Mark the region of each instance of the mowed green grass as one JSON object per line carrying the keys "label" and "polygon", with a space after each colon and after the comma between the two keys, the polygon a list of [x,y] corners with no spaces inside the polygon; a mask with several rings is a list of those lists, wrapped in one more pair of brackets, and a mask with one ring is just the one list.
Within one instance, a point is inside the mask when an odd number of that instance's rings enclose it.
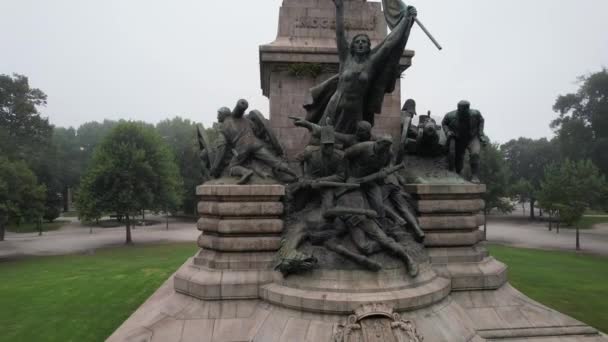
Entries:
{"label": "mowed green grass", "polygon": [[571,316],[604,332],[608,332],[608,257],[593,256],[568,252],[558,252],[513,248],[501,246],[490,246],[490,251],[492,255],[509,266],[509,280],[513,286],[531,298],[545,305]]}
{"label": "mowed green grass", "polygon": [[195,254],[196,247],[195,243],[152,246],[127,247],[98,250],[94,255],[80,255],[41,257],[0,263],[0,341],[104,341],[124,321],[189,257]]}

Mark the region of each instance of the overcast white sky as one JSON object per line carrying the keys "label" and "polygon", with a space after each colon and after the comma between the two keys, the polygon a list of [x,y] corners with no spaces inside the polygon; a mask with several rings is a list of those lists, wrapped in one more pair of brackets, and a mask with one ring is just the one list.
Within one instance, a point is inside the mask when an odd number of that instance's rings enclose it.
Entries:
{"label": "overcast white sky", "polygon": [[[260,92],[258,46],[273,41],[276,35],[280,0],[51,0],[0,0],[0,74],[20,73],[29,76],[31,85],[41,89],[49,95],[48,106],[42,110],[54,125],[77,126],[84,122],[123,118],[153,122],[178,115],[208,124],[214,120],[217,107],[227,105],[231,108],[239,97],[249,98],[252,107],[267,113],[268,101]],[[414,29],[408,48],[417,51],[412,66],[406,73],[403,86],[403,100],[411,96],[417,100],[419,114],[431,110],[437,116],[454,109],[459,99],[466,98],[486,116],[486,132],[494,140],[502,142],[521,136],[537,138],[552,135],[548,125],[555,116],[551,109],[557,95],[576,90],[576,76],[596,71],[608,64],[608,0],[459,0],[421,0],[411,4],[418,8],[420,18],[444,46],[442,53],[436,50],[419,29]]]}

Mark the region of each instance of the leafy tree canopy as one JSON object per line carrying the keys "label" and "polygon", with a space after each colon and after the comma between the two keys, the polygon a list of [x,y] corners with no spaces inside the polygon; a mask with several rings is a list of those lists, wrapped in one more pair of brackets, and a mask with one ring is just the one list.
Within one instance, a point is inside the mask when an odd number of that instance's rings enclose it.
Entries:
{"label": "leafy tree canopy", "polygon": [[24,162],[19,161],[13,162],[4,157],[0,157],[0,241],[4,240],[5,225],[11,220],[26,218],[24,219],[40,218],[44,212],[44,205],[46,189],[44,185],[39,185],[35,175]]}
{"label": "leafy tree canopy", "polygon": [[80,213],[83,218],[96,218],[105,212],[121,214],[127,218],[127,243],[131,243],[129,215],[145,209],[159,211],[176,207],[181,199],[181,179],[171,151],[158,133],[148,126],[131,122],[121,122],[106,136],[96,150],[86,173],[81,182],[78,200],[78,205]]}
{"label": "leafy tree canopy", "polygon": [[591,159],[600,169],[604,174],[608,174],[608,124],[608,71],[605,67],[602,71],[585,76],[579,78],[580,86],[577,92],[559,96],[552,109],[560,115],[550,124],[557,134],[557,141],[563,155],[568,158],[575,160]]}

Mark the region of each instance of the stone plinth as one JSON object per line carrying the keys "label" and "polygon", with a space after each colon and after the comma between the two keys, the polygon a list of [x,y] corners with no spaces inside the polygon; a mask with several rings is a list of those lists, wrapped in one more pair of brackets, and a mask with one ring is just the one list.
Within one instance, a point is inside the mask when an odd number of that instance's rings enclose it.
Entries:
{"label": "stone plinth", "polygon": [[467,184],[449,185],[420,184],[407,186],[406,190],[413,195],[420,224],[426,234],[425,244],[435,269],[440,275],[451,278],[453,290],[497,289],[507,282],[507,267],[490,256],[483,244],[483,233],[479,228],[484,222],[485,218],[483,212],[485,204],[481,197],[486,191],[485,185]]}
{"label": "stone plinth", "polygon": [[[322,82],[338,72],[338,61],[335,32],[335,6],[332,0],[284,0],[279,15],[279,26],[276,40],[269,44],[260,46],[261,87],[264,95],[268,97],[270,102],[270,122],[273,130],[283,145],[287,156],[294,157],[303,150],[309,139],[306,129],[295,127],[288,116],[305,117],[305,111],[302,106],[308,101],[307,95],[310,88]],[[380,2],[345,0],[345,18],[348,38],[360,33],[369,34],[373,46],[381,41],[387,34],[387,28]],[[386,94],[381,115],[376,115],[374,131],[378,134],[391,134],[394,138],[399,138],[401,101],[400,90],[400,83],[398,79],[393,94]],[[414,51],[405,50],[400,63],[403,71],[410,66]]]}
{"label": "stone plinth", "polygon": [[237,299],[258,298],[259,286],[273,281],[272,262],[275,253],[280,247],[281,235],[283,228],[281,217],[283,213],[283,205],[280,201],[285,192],[283,185],[202,185],[197,188],[197,193],[201,199],[198,208],[200,216],[197,226],[202,233],[197,241],[201,251],[177,272],[174,283],[176,291],[198,298],[214,300],[223,299]]}

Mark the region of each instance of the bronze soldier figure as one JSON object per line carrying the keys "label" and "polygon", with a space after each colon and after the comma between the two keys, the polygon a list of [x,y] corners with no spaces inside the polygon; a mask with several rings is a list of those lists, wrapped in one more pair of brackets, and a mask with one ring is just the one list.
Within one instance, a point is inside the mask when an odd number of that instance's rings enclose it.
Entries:
{"label": "bronze soldier figure", "polygon": [[447,144],[449,147],[449,169],[460,174],[463,168],[465,152],[469,150],[469,155],[472,178],[472,182],[479,183],[479,174],[480,152],[482,145],[486,145],[488,141],[484,133],[484,118],[478,110],[471,109],[468,101],[463,100],[458,103],[458,109],[445,115],[442,122],[442,126],[447,138]]}

